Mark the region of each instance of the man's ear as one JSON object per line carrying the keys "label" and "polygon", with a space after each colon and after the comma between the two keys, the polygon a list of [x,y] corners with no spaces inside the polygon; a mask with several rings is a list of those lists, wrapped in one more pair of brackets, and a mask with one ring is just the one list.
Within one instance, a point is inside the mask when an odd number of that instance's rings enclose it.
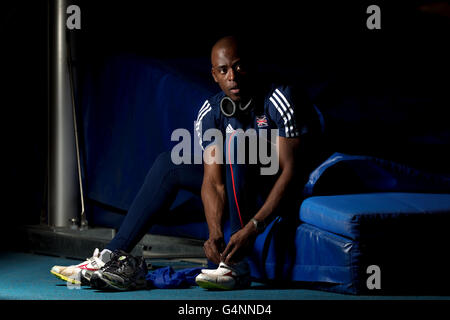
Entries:
{"label": "man's ear", "polygon": [[211,73],[213,78],[216,83],[218,83],[218,81],[216,77],[214,68],[211,68]]}

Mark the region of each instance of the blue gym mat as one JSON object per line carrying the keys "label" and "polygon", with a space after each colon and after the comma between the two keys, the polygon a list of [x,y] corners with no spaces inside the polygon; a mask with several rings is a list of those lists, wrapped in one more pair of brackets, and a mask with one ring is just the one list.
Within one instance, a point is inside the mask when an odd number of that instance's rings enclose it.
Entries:
{"label": "blue gym mat", "polygon": [[49,271],[53,265],[68,265],[80,263],[76,260],[27,253],[13,252],[2,252],[0,256],[0,300],[7,300],[356,300],[384,300],[388,299],[407,300],[416,299],[433,300],[450,299],[450,297],[422,296],[355,296],[312,290],[293,288],[275,288],[259,283],[253,283],[252,287],[246,290],[226,291],[210,291],[197,287],[193,287],[185,289],[157,289],[123,292],[106,292],[82,286],[69,285],[52,275]]}

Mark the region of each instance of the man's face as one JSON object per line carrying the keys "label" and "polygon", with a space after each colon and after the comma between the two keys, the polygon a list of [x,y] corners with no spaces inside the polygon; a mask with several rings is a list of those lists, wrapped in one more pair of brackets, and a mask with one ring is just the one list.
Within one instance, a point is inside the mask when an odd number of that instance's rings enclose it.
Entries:
{"label": "man's face", "polygon": [[224,93],[234,101],[238,103],[242,99],[248,98],[249,92],[248,93],[249,85],[249,77],[247,68],[238,53],[236,46],[231,45],[214,49],[211,56],[212,68],[212,75],[215,81],[220,87]]}

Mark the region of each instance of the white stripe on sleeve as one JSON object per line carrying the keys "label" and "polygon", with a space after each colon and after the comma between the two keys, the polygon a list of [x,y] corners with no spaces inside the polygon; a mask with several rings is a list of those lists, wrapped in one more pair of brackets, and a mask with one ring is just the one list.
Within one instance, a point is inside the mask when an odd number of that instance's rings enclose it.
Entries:
{"label": "white stripe on sleeve", "polygon": [[[290,129],[291,133],[295,136],[297,132],[296,124],[294,116],[294,113],[292,109],[288,104],[286,99],[283,99],[285,102],[284,104],[275,92],[274,93],[273,95],[278,102],[281,106],[287,115],[290,125]],[[285,103],[287,103],[288,106],[286,108]]]}
{"label": "white stripe on sleeve", "polygon": [[195,125],[195,129],[199,138],[199,142],[202,149],[203,151],[204,149],[202,143],[202,137],[201,128],[200,128],[202,120],[207,113],[211,111],[212,108],[211,107],[209,103],[206,104],[204,110],[203,110],[200,115],[200,111]]}
{"label": "white stripe on sleeve", "polygon": [[197,121],[200,117],[200,116],[210,105],[208,100],[206,100],[202,107],[200,109],[198,113]]}
{"label": "white stripe on sleeve", "polygon": [[284,113],[280,108],[273,98],[271,96],[269,99],[278,111],[283,119],[284,121],[285,127],[285,131],[286,137],[290,137],[290,135],[287,124],[288,121]]}
{"label": "white stripe on sleeve", "polygon": [[210,101],[206,100],[200,109],[198,113],[200,113],[209,102]]}

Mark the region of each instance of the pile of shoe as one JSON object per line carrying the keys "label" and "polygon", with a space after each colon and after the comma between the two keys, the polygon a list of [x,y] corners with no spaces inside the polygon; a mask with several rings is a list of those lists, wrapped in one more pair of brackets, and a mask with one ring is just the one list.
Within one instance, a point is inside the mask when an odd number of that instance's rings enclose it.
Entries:
{"label": "pile of shoe", "polygon": [[119,250],[112,252],[104,249],[101,253],[98,249],[95,249],[92,257],[79,264],[65,267],[63,266],[53,266],[50,272],[57,277],[72,284],[79,285],[85,285],[90,286],[96,289],[109,290],[120,290],[122,291],[129,290],[147,289],[147,285],[146,276],[148,272],[148,268],[145,260],[141,257],[135,257],[123,251]]}
{"label": "pile of shoe", "polygon": [[[132,290],[145,289],[149,288],[146,278],[148,271],[148,267],[145,261],[142,257],[135,257],[121,250],[111,251],[106,249],[102,251],[95,249],[92,257],[79,264],[70,266],[53,266],[50,272],[57,277],[71,284],[89,286],[96,289],[105,290]],[[195,279],[195,282],[201,287],[206,289],[221,290],[241,289],[248,288],[251,284],[250,272],[248,263],[244,260],[231,266],[221,262],[217,269],[202,269]]]}

